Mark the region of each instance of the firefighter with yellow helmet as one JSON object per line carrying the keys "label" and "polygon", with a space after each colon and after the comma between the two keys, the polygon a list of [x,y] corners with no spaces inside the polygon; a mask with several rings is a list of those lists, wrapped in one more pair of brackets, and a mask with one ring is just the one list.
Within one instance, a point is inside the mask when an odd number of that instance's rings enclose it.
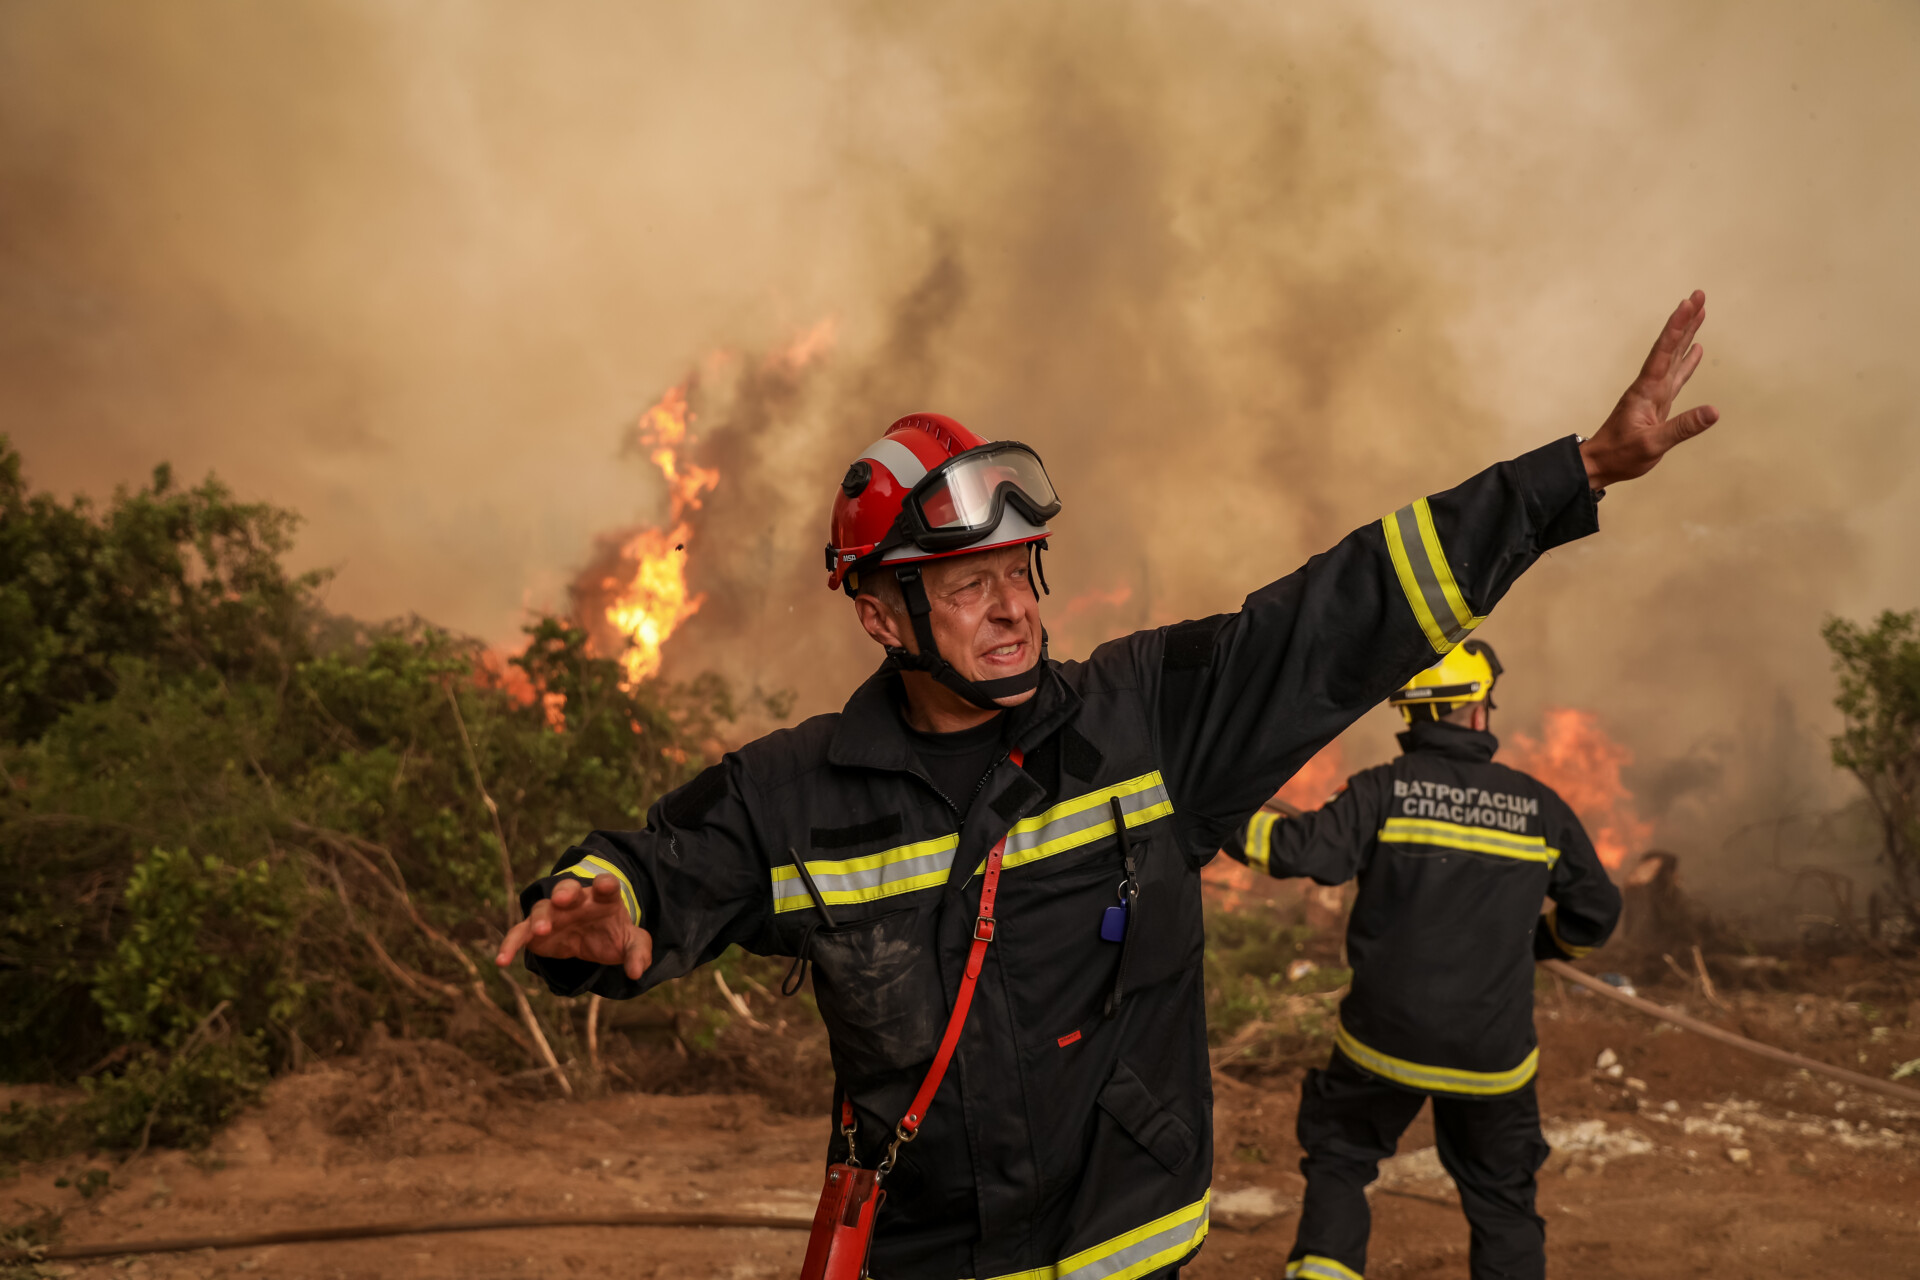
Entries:
{"label": "firefighter with yellow helmet", "polygon": [[1544,1223],[1535,1210],[1535,1173],[1547,1154],[1533,1085],[1538,1056],[1532,1013],[1534,960],[1580,958],[1608,939],[1622,903],[1577,818],[1551,787],[1492,760],[1498,745],[1489,728],[1493,689],[1503,670],[1490,644],[1471,638],[1416,675],[1388,699],[1408,722],[1398,760],[1359,773],[1325,808],[1291,819],[1263,809],[1235,834],[1225,852],[1275,877],[1307,876],[1324,885],[1359,881],[1346,939],[1353,984],[1341,1005],[1334,1052],[1326,1068],[1306,1074],[1297,1127],[1308,1187],[1286,1276],[1310,1280],[1356,1280],[1364,1274],[1370,1219],[1365,1190],[1423,1104],[1431,1098],[1438,1155],[1456,1182],[1471,1229],[1470,1266],[1474,1278],[1544,1276]]}

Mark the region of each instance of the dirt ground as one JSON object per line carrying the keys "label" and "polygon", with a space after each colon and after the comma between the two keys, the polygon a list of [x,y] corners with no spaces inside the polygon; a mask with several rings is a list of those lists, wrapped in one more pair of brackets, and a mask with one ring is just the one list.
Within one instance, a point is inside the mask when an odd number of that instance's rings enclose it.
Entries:
{"label": "dirt ground", "polygon": [[[152,1152],[125,1165],[77,1158],[24,1168],[0,1190],[13,1207],[42,1206],[62,1213],[69,1242],[218,1233],[401,1218],[674,1209],[808,1216],[817,1191],[825,1116],[781,1114],[756,1095],[664,1096],[621,1092],[590,1102],[539,1101],[479,1075],[443,1045],[402,1046],[284,1078],[206,1153]],[[1541,1001],[1542,1102],[1555,1152],[1541,1178],[1553,1273],[1587,1277],[1920,1276],[1920,1110],[1815,1080],[1644,1019],[1579,992],[1546,993]],[[804,1238],[800,1231],[594,1228],[490,1232],[127,1258],[47,1268],[80,1277],[206,1277],[250,1274],[328,1280],[362,1277],[776,1277],[796,1275]],[[1213,1234],[1189,1274],[1199,1279],[1279,1276],[1292,1236],[1300,1186],[1293,1132],[1297,1072],[1245,1081],[1216,1075],[1218,1156]],[[1421,1118],[1375,1188],[1372,1280],[1465,1275],[1467,1231]],[[1720,1021],[1783,1045],[1885,1076],[1889,1064],[1920,1056],[1920,1008],[1882,1016],[1836,998],[1743,992]],[[1619,1070],[1595,1069],[1609,1049]]]}

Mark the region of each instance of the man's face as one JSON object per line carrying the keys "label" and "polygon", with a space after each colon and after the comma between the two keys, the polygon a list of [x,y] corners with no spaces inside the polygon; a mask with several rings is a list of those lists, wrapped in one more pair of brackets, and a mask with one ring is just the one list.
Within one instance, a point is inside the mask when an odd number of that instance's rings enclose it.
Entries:
{"label": "man's face", "polygon": [[[1041,626],[1040,611],[1030,575],[1029,548],[1024,545],[925,562],[921,566],[923,583],[931,605],[930,624],[940,652],[962,677],[975,683],[1023,674],[1039,661]],[[918,652],[919,646],[904,606],[883,605],[872,596],[855,597],[863,625],[876,640]],[[1032,690],[1000,700],[1002,706],[1015,706],[1034,695]]]}

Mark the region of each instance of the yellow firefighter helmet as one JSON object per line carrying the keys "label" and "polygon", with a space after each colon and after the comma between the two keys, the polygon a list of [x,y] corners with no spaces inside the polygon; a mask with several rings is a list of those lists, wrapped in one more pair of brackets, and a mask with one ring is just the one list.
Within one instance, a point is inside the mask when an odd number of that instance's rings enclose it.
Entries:
{"label": "yellow firefighter helmet", "polygon": [[1432,708],[1425,715],[1437,718],[1467,703],[1487,701],[1491,708],[1490,696],[1495,682],[1502,673],[1502,667],[1491,645],[1474,638],[1453,649],[1439,662],[1412,677],[1405,686],[1391,695],[1390,701],[1410,723],[1416,718],[1416,708]]}

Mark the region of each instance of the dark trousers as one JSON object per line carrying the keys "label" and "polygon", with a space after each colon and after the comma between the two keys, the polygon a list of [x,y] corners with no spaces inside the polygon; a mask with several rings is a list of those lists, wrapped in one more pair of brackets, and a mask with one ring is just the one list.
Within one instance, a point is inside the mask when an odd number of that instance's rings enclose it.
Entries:
{"label": "dark trousers", "polygon": [[1326,1069],[1307,1072],[1296,1126],[1307,1184],[1298,1232],[1286,1275],[1307,1280],[1346,1280],[1364,1275],[1371,1217],[1364,1189],[1377,1178],[1379,1161],[1393,1154],[1401,1135],[1431,1095],[1438,1157],[1455,1181],[1470,1228],[1470,1273],[1474,1280],[1541,1280],[1545,1273],[1544,1222],[1535,1212],[1536,1172],[1550,1152],[1540,1130],[1538,1103],[1532,1081],[1513,1093],[1487,1098],[1466,1098],[1412,1091],[1386,1082],[1362,1070],[1336,1051]]}

